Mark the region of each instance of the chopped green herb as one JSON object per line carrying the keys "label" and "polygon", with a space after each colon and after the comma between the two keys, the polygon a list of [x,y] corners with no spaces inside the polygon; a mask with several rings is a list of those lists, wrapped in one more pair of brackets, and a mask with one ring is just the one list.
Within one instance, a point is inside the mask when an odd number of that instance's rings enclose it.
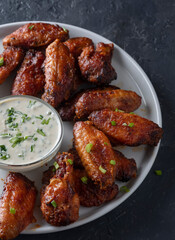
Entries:
{"label": "chopped green herb", "polygon": [[116,122],[115,121],[111,121],[111,125],[114,126],[116,126]]}
{"label": "chopped green herb", "polygon": [[110,160],[110,164],[113,165],[117,164],[116,163],[116,161],[114,160]]}
{"label": "chopped green herb", "polygon": [[14,208],[10,208],[10,212],[11,214],[15,214],[16,213],[16,209]]}
{"label": "chopped green herb", "polygon": [[89,179],[85,176],[81,178],[81,181],[85,184],[87,184],[88,180]]}
{"label": "chopped green herb", "polygon": [[52,113],[50,111],[46,114],[48,115],[51,115]]}
{"label": "chopped green herb", "polygon": [[13,143],[12,146],[13,148],[18,144],[25,140],[24,137],[20,137],[16,136],[17,137],[14,137],[9,140],[11,144],[12,143]]}
{"label": "chopped green herb", "polygon": [[52,169],[52,172],[55,172],[56,170],[54,166]]}
{"label": "chopped green herb", "polygon": [[56,202],[55,201],[54,199],[51,203],[54,208],[58,207],[57,206]]}
{"label": "chopped green herb", "polygon": [[67,32],[67,28],[66,30],[63,26],[62,29],[66,32]]}
{"label": "chopped green herb", "polygon": [[5,145],[0,145],[0,159],[4,160],[8,160],[6,159],[10,158],[10,155],[6,153],[7,149],[6,149]]}
{"label": "chopped green herb", "polygon": [[0,151],[7,151],[6,147],[4,146],[6,145],[0,145]]}
{"label": "chopped green herb", "polygon": [[18,136],[22,136],[22,133],[19,132],[15,135]]}
{"label": "chopped green herb", "polygon": [[92,143],[88,143],[86,146],[86,149],[87,153],[90,153],[91,149],[92,149],[93,145]]}
{"label": "chopped green herb", "polygon": [[0,59],[0,67],[4,65],[4,58],[2,56]]}
{"label": "chopped green herb", "polygon": [[70,159],[66,160],[72,165],[73,163],[74,162]]}
{"label": "chopped green herb", "polygon": [[134,114],[134,112],[130,112],[130,114]]}
{"label": "chopped green herb", "polygon": [[43,126],[44,124],[48,125],[50,120],[52,119],[50,117],[48,120],[44,119],[41,123]]}
{"label": "chopped green herb", "polygon": [[43,116],[41,115],[37,116],[35,116],[35,118],[40,119],[42,120],[43,118]]}
{"label": "chopped green herb", "polygon": [[32,122],[32,124],[35,124],[35,122]]}
{"label": "chopped green herb", "polygon": [[59,164],[57,162],[53,162],[55,163],[53,164],[56,170],[59,168]]}
{"label": "chopped green herb", "polygon": [[106,171],[100,164],[99,169],[100,171],[105,174],[106,172]]}
{"label": "chopped green herb", "polygon": [[114,110],[117,112],[124,112],[124,111],[117,108]]}
{"label": "chopped green herb", "polygon": [[122,126],[128,126],[127,123],[123,123]]}
{"label": "chopped green herb", "polygon": [[31,31],[34,27],[34,25],[31,25],[28,27]]}
{"label": "chopped green herb", "polygon": [[18,157],[24,157],[24,156],[23,152],[22,154],[18,154]]}
{"label": "chopped green herb", "polygon": [[134,125],[134,123],[129,123],[128,125],[129,127],[133,127]]}
{"label": "chopped green herb", "polygon": [[162,174],[162,170],[155,170],[155,174],[159,176],[163,175]]}
{"label": "chopped green herb", "polygon": [[18,123],[13,123],[8,127],[13,128],[17,128],[18,127]]}
{"label": "chopped green herb", "polygon": [[35,145],[31,145],[31,152],[33,152]]}
{"label": "chopped green herb", "polygon": [[108,145],[108,143],[106,142],[103,143],[106,145]]}
{"label": "chopped green herb", "polygon": [[8,124],[13,122],[16,118],[9,117],[9,118],[5,120],[5,124]]}
{"label": "chopped green herb", "polygon": [[120,191],[123,192],[129,192],[130,190],[130,189],[126,187],[128,186],[122,186],[121,188],[120,186]]}
{"label": "chopped green herb", "polygon": [[36,137],[32,139],[35,141],[37,141],[39,139]]}
{"label": "chopped green herb", "polygon": [[7,112],[8,116],[14,115],[15,110],[14,109],[13,107],[9,109],[7,109]]}
{"label": "chopped green herb", "polygon": [[38,133],[43,136],[47,136],[46,135],[43,131],[42,129],[37,129],[37,133]]}
{"label": "chopped green herb", "polygon": [[36,102],[37,101],[31,101],[30,99],[29,104],[27,107],[27,108],[31,108]]}
{"label": "chopped green herb", "polygon": [[0,137],[5,138],[9,138],[13,136],[9,133],[3,133],[5,134],[1,134]]}

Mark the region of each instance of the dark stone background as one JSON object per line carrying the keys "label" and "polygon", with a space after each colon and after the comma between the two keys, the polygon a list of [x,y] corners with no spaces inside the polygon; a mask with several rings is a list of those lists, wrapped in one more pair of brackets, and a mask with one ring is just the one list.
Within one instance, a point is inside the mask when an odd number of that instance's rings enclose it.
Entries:
{"label": "dark stone background", "polygon": [[[44,20],[61,22],[79,26],[90,30],[100,34],[116,43],[128,52],[141,66],[145,71],[151,80],[154,86],[160,101],[163,118],[164,137],[161,143],[161,147],[154,165],[147,177],[139,188],[132,196],[116,209],[97,220],[83,226],[70,230],[53,234],[37,235],[20,235],[17,239],[21,240],[38,239],[47,239],[51,240],[62,239],[66,240],[70,239],[75,240],[101,239],[110,240],[114,239],[123,240],[162,240],[166,239],[171,240],[175,240],[175,177],[175,102],[175,70],[175,2],[172,0],[110,0],[94,0],[90,1],[76,0],[64,0],[60,1],[52,0],[47,0],[43,1],[37,0],[32,1],[22,0],[0,0],[0,24],[11,22],[29,20]],[[160,169],[164,172],[162,176],[157,176],[153,173],[155,169]]]}

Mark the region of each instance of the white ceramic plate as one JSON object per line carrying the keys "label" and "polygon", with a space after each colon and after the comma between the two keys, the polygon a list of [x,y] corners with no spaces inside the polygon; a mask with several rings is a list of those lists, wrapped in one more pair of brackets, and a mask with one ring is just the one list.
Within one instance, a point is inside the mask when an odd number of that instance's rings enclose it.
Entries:
{"label": "white ceramic plate", "polygon": [[[42,233],[46,233],[60,231],[76,227],[89,222],[100,217],[115,208],[129,197],[140,185],[150,170],[155,160],[159,148],[159,144],[157,147],[153,147],[143,146],[131,148],[127,147],[123,147],[117,148],[121,151],[128,157],[136,160],[138,168],[138,174],[137,178],[125,184],[118,183],[119,186],[123,185],[127,185],[130,190],[128,193],[123,194],[119,193],[115,199],[99,207],[86,208],[81,206],[80,210],[80,216],[78,221],[65,227],[54,227],[48,224],[43,220],[39,206],[39,195],[38,198],[34,214],[38,222],[30,225],[23,233],[33,234]],[[155,122],[161,126],[162,122],[160,107],[158,99],[154,89],[150,81],[147,76],[138,64],[123,50],[119,46],[115,45],[112,64],[118,74],[118,79],[112,82],[112,84],[126,90],[133,90],[142,97],[142,105],[136,112],[140,115],[149,119]],[[110,41],[99,35],[84,29],[70,25],[58,23],[57,24],[66,28],[70,31],[70,37],[75,37],[82,36],[91,38],[96,45],[99,42],[110,43]],[[11,23],[0,26],[0,50],[3,51],[2,40],[5,36],[11,33],[23,25],[28,22],[19,22],[15,23]],[[63,143],[60,151],[66,151],[72,146],[72,133],[73,123],[69,122],[64,122],[64,128],[65,134],[63,139]],[[34,180],[39,192],[41,187],[41,181],[42,173],[46,168],[45,167],[24,174],[30,179]],[[0,86],[0,97],[9,95],[14,76],[12,76],[8,79]],[[1,178],[0,183],[0,192],[2,191],[3,185],[3,180],[9,172],[0,169],[0,174]],[[52,21],[51,24],[55,24]]]}

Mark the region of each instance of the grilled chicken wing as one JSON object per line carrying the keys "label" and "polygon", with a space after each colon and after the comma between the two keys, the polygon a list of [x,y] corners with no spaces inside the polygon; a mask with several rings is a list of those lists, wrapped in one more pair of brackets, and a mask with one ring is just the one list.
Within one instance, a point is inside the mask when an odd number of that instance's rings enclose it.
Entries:
{"label": "grilled chicken wing", "polygon": [[75,108],[76,117],[80,119],[90,116],[88,115],[94,111],[100,110],[106,108],[113,110],[117,108],[126,112],[132,112],[138,108],[140,106],[141,102],[141,97],[134,92],[132,91],[128,91],[120,89],[111,89],[105,88],[102,90],[93,90],[85,93],[80,97],[76,103]]}
{"label": "grilled chicken wing", "polygon": [[69,35],[68,30],[64,30],[64,29],[57,25],[53,25],[45,23],[28,23],[18,29],[14,32],[7,36],[3,39],[3,45],[6,46],[22,47],[27,48],[46,46],[55,40],[58,39],[61,41],[66,41],[69,37]]}
{"label": "grilled chicken wing", "polygon": [[81,73],[84,79],[88,81],[99,85],[103,84],[107,84],[111,82],[113,80],[117,78],[117,75],[114,69],[111,64],[111,60],[114,47],[113,44],[110,44],[98,43],[95,51],[93,46],[90,46],[83,49],[83,51],[79,57],[78,60],[79,65]]}
{"label": "grilled chicken wing", "polygon": [[[80,101],[78,100],[82,98],[81,97],[85,95],[90,95],[91,97],[91,93],[98,93],[95,95],[99,95],[97,94],[99,93],[103,94],[102,93],[118,89],[116,86],[109,85],[109,86],[98,87],[84,90],[85,89],[81,90],[72,97],[65,102],[57,109],[63,121],[70,121],[77,120],[77,118],[79,117],[75,116],[75,112],[79,113],[79,111],[76,107],[76,103]],[[88,109],[87,110],[91,107],[91,108],[94,106],[90,106],[90,104],[87,106],[83,106]],[[92,104],[95,104],[99,106],[94,100],[94,103]],[[96,97],[96,101],[100,102],[98,100]],[[89,110],[90,112],[87,116],[92,112]],[[84,114],[82,118],[85,118]],[[78,103],[78,107],[79,109],[79,105]],[[98,110],[97,108],[96,110]],[[86,112],[86,109],[85,110]]]}
{"label": "grilled chicken wing", "polygon": [[37,96],[38,93],[42,92],[44,88],[45,80],[44,73],[42,69],[42,65],[44,61],[45,57],[43,53],[39,51],[32,50],[28,50],[26,54],[23,62],[20,69],[19,70],[15,79],[14,82],[12,89],[12,95],[28,95]]}
{"label": "grilled chicken wing", "polygon": [[17,237],[20,233],[22,231],[31,223],[35,220],[33,216],[33,211],[37,192],[33,182],[32,182],[20,173],[14,173],[10,172],[6,179],[6,181],[2,195],[0,199],[0,238],[3,240],[11,239]]}
{"label": "grilled chicken wing", "polygon": [[89,117],[89,118],[97,128],[105,133],[109,138],[112,143],[120,145],[137,146],[141,145],[142,144],[146,144],[154,146],[156,146],[161,138],[163,133],[163,130],[155,123],[147,119],[141,117],[137,115],[133,114],[126,113],[113,111],[106,109],[102,110],[93,112]]}
{"label": "grilled chicken wing", "polygon": [[75,58],[79,58],[78,57],[81,53],[85,47],[92,46],[94,45],[91,39],[84,37],[78,37],[74,38],[71,38],[64,42],[64,44],[68,47],[70,52],[72,53]]}
{"label": "grilled chicken wing", "polygon": [[75,66],[75,62],[73,57],[68,48],[57,39],[53,43],[48,46],[46,50],[45,71],[45,78],[46,82],[45,87],[45,91],[43,95],[42,94],[42,99],[47,102],[54,107],[58,107],[58,106],[63,100],[67,100],[68,99],[71,92],[74,88],[74,86],[76,79]]}
{"label": "grilled chicken wing", "polygon": [[[43,179],[44,186],[41,192],[41,210],[46,221],[52,225],[56,226],[60,226],[67,225],[77,220],[79,216],[79,199],[78,195],[74,191],[73,174],[72,176],[73,167],[71,164],[70,158],[73,162],[73,156],[69,153],[57,154],[56,161],[59,167],[56,171],[53,177],[52,176],[54,170],[50,168],[46,173],[45,171],[45,176]],[[51,177],[50,182],[49,182],[49,177]],[[48,181],[50,184],[47,185]]]}
{"label": "grilled chicken wing", "polygon": [[0,59],[1,63],[0,70],[0,84],[2,84],[10,74],[18,65],[22,60],[24,56],[24,53],[22,49],[21,48],[17,48],[9,47],[5,49],[1,55],[0,53]]}
{"label": "grilled chicken wing", "polygon": [[111,163],[110,165],[110,161],[115,159],[114,153],[112,149],[111,145],[108,139],[103,133],[92,126],[91,122],[76,122],[74,126],[73,132],[74,134],[74,141],[75,147],[81,160],[84,167],[88,175],[95,183],[100,185],[100,188],[105,188],[109,185],[112,185],[115,179],[115,168]]}
{"label": "grilled chicken wing", "polygon": [[118,188],[117,184],[113,183],[112,185],[106,187],[106,189],[100,189],[100,186],[96,184],[90,179],[89,179],[87,174],[85,170],[79,169],[74,169],[74,170],[73,174],[74,178],[75,189],[80,199],[80,203],[81,205],[86,207],[99,206],[104,203],[111,200],[116,196],[118,192]]}

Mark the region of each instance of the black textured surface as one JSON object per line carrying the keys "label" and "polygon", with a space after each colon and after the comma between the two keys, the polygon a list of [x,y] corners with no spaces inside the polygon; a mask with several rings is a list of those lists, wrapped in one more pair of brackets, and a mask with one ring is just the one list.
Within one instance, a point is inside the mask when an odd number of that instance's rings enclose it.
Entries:
{"label": "black textured surface", "polygon": [[[175,4],[173,0],[131,0],[101,0],[84,1],[82,0],[63,0],[65,1],[47,0],[43,1],[37,0],[32,1],[22,0],[0,0],[0,24],[11,22],[29,20],[39,20],[56,21],[79,26],[101,34],[116,43],[128,52],[143,68],[152,82],[159,98],[163,115],[163,119],[164,137],[161,143],[161,147],[155,163],[152,169],[140,187],[132,196],[116,209],[97,220],[83,226],[70,230],[53,234],[37,235],[21,235],[16,239],[20,240],[37,239],[47,239],[51,240],[62,239],[66,240],[70,239],[75,240],[101,239],[110,240],[114,239],[123,240],[162,240],[166,239],[171,240],[175,240],[175,186],[174,182],[175,174],[175,94],[174,95],[175,87],[175,44]],[[154,173],[154,169],[163,169],[163,176],[157,176]]]}

